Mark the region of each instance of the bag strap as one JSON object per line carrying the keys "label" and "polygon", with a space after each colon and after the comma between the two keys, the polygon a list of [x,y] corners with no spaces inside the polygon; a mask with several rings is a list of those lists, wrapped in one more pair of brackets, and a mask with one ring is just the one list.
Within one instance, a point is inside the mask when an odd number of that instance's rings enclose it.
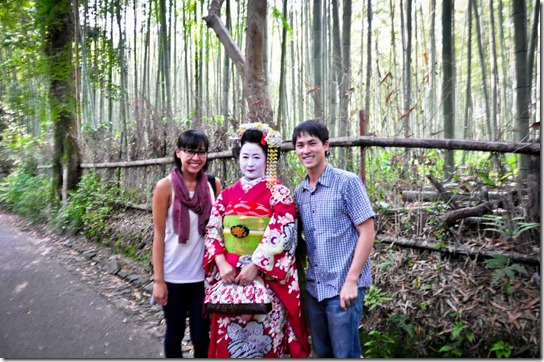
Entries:
{"label": "bag strap", "polygon": [[214,193],[214,198],[216,194],[216,189],[215,176],[212,174],[206,174],[207,176],[208,181],[210,184]]}

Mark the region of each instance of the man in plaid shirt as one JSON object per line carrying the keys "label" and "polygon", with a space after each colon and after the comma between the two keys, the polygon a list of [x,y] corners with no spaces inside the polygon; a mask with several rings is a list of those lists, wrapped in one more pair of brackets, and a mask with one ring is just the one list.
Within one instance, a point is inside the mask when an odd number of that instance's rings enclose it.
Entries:
{"label": "man in plaid shirt", "polygon": [[371,266],[369,255],[373,247],[375,235],[374,228],[374,213],[364,185],[359,177],[353,173],[335,168],[326,162],[329,148],[329,132],[325,125],[315,120],[308,120],[297,126],[292,134],[292,141],[300,161],[306,169],[307,175],[297,187],[294,194],[305,238],[308,260],[305,312],[309,322],[313,348],[318,358],[361,358],[361,350],[358,329],[363,309],[364,289],[372,284]]}

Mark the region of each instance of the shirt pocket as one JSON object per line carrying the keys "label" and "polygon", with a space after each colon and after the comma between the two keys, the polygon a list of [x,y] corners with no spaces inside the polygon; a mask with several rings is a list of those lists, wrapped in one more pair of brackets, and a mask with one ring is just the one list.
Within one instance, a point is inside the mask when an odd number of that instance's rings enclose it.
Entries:
{"label": "shirt pocket", "polygon": [[312,207],[310,202],[306,201],[298,205],[298,212],[300,216],[302,221],[303,227],[305,229],[308,227],[313,225],[312,212]]}
{"label": "shirt pocket", "polygon": [[342,197],[338,195],[332,195],[325,198],[320,199],[318,205],[316,205],[316,213],[325,217],[334,217],[345,213],[345,210],[343,202]]}
{"label": "shirt pocket", "polygon": [[334,234],[334,229],[338,228],[337,222],[341,222],[345,213],[345,208],[341,196],[337,195],[333,195],[323,198],[321,198],[313,211],[315,225],[317,234]]}

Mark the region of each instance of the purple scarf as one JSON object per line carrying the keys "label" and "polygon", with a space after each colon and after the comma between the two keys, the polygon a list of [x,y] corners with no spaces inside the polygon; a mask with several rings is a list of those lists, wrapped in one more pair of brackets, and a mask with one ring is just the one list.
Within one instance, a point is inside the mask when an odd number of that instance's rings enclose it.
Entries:
{"label": "purple scarf", "polygon": [[204,235],[205,230],[211,211],[211,198],[206,173],[201,170],[197,175],[197,183],[193,198],[191,199],[187,188],[184,181],[183,175],[177,168],[173,168],[171,175],[171,180],[175,196],[173,202],[173,214],[172,212],[174,232],[178,235],[179,243],[185,244],[189,237],[190,232],[189,227],[189,209],[196,213],[199,217],[199,227],[198,231],[200,235]]}

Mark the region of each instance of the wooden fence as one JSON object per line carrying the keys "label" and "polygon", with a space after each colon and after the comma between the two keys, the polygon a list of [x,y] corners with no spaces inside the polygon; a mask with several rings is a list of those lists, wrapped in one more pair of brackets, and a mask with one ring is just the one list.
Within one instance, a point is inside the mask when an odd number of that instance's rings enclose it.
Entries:
{"label": "wooden fence", "polygon": [[[526,143],[515,143],[459,140],[453,139],[424,139],[402,138],[382,138],[367,136],[358,136],[354,137],[348,137],[330,138],[330,147],[361,147],[361,154],[363,160],[366,147],[422,148],[427,149],[440,149],[524,154],[540,157],[540,142]],[[471,248],[461,248],[450,245],[446,247],[439,244],[423,240],[411,240],[400,238],[393,238],[383,235],[376,235],[379,240],[385,242],[411,248],[420,248],[448,253],[473,255],[486,257],[491,253],[484,250]],[[172,164],[172,156],[160,158],[132,161],[93,163],[82,163],[81,167],[85,169],[96,169],[141,168],[145,168],[162,165]],[[524,255],[513,253],[505,253],[493,250],[492,254],[501,254],[515,261],[533,265],[540,264],[540,257],[535,255]],[[208,158],[212,160],[226,160],[233,157],[231,150],[217,152],[210,152]],[[136,204],[132,203],[126,206],[151,212],[150,204]],[[288,152],[294,150],[292,142],[284,142],[281,146],[281,151]],[[536,188],[527,187],[528,192],[540,193],[540,185]],[[364,180],[364,165],[361,165],[361,175]],[[539,169],[533,172],[541,173]],[[146,188],[151,185],[146,183]]]}
{"label": "wooden fence", "polygon": [[[387,147],[410,148],[439,149],[476,151],[525,154],[534,155],[540,155],[540,142],[526,143],[513,143],[499,142],[477,141],[469,141],[453,139],[426,139],[404,138],[383,138],[367,136],[356,136],[354,137],[346,137],[330,138],[330,147],[353,147],[357,146],[362,147]],[[135,167],[153,165],[168,164],[172,162],[172,156],[168,157],[132,161],[93,163],[82,163],[80,167],[93,169],[108,168]],[[211,152],[208,156],[210,160],[217,159],[232,158],[232,150],[217,152]],[[286,152],[295,150],[291,141],[282,143],[280,150]]]}

